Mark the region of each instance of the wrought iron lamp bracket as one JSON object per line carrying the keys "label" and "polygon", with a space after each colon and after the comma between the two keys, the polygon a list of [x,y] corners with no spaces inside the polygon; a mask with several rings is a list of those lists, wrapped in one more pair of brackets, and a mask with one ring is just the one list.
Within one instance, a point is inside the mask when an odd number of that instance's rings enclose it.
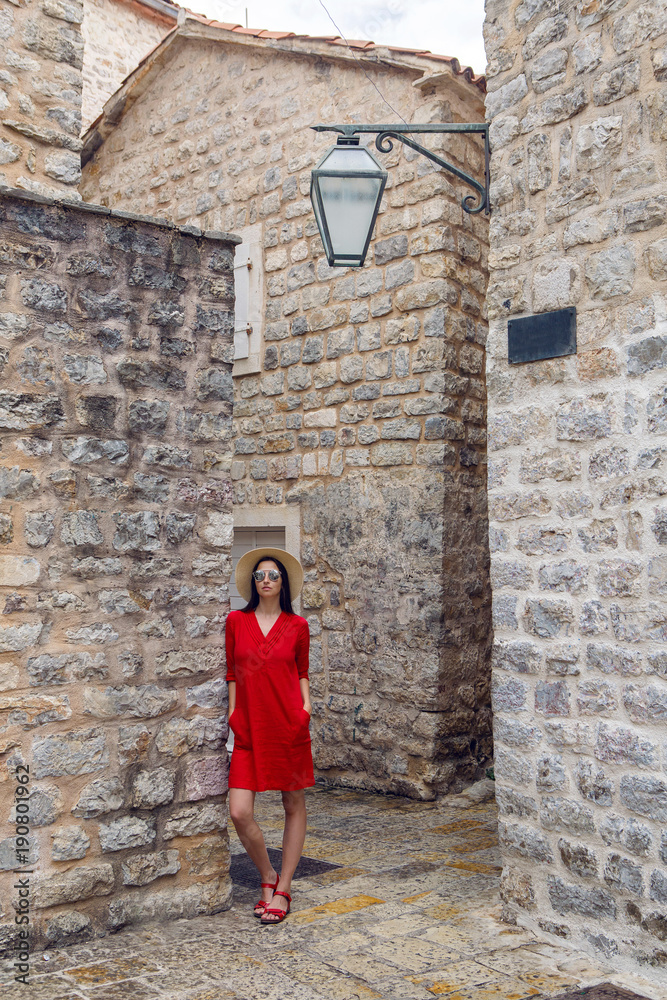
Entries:
{"label": "wrought iron lamp bracket", "polygon": [[[357,124],[317,125],[310,127],[316,132],[335,132],[349,139],[361,134],[376,134],[375,145],[380,152],[387,153],[393,149],[393,140],[397,140],[413,149],[456,177],[475,190],[480,201],[475,205],[476,197],[472,194],[465,195],[461,201],[462,209],[469,214],[477,214],[484,210],[486,214],[490,214],[490,198],[489,194],[490,172],[490,159],[489,126],[484,123],[459,123],[455,124],[430,124],[406,126],[392,125],[361,125]],[[483,184],[468,174],[408,136],[416,134],[462,134],[481,134],[484,138],[485,172]]]}

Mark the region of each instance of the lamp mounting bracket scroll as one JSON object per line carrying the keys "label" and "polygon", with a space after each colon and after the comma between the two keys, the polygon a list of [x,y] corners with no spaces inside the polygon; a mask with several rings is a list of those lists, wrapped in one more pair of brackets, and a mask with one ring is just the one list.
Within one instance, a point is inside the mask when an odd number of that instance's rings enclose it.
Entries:
{"label": "lamp mounting bracket scroll", "polygon": [[[473,193],[465,194],[461,201],[462,209],[469,214],[490,213],[490,158],[489,127],[485,122],[411,125],[322,124],[311,126],[314,131],[338,133],[337,144],[324,155],[311,175],[311,200],[327,257],[330,266],[363,266],[388,175],[366,146],[360,146],[359,135],[375,134],[375,146],[380,153],[390,153],[395,140],[413,149],[473,189]],[[411,136],[429,134],[480,134],[484,142],[484,176],[483,183],[417,141]]]}

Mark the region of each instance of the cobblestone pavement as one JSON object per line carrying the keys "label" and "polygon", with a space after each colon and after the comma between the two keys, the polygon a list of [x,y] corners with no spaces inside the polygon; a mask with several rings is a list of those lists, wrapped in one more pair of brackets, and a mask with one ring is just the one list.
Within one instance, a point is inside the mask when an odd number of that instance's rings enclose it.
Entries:
{"label": "cobblestone pavement", "polygon": [[[432,1000],[435,995],[451,1000],[518,1000],[530,997],[546,998],[606,980],[655,1000],[664,999],[664,990],[631,976],[617,976],[572,948],[540,943],[532,934],[500,922],[499,881],[495,805],[487,803],[456,809],[444,799],[437,803],[421,803],[399,798],[317,789],[308,793],[309,825],[305,855],[341,866],[335,870],[293,882],[293,911],[280,926],[262,927],[250,912],[258,889],[237,889],[233,909],[213,916],[127,929],[106,938],[33,956],[30,986],[12,985],[11,960],[0,963],[1,1000],[274,1000]],[[280,847],[282,814],[278,792],[258,796],[258,812],[269,846]],[[232,852],[241,852],[239,841],[232,839]]]}

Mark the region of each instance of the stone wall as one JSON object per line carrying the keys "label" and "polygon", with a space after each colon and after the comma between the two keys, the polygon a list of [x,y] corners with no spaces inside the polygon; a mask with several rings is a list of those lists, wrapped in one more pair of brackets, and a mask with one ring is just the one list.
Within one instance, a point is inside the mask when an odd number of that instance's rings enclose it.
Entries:
{"label": "stone wall", "polygon": [[83,41],[81,36],[82,4],[76,0],[21,3],[16,0],[0,0],[0,184],[11,185],[24,190],[79,201],[78,187],[80,176],[82,73]]}
{"label": "stone wall", "polygon": [[[284,51],[224,32],[191,36],[201,28],[185,25],[151,80],[149,70],[118,95],[126,110],[116,123],[101,122],[98,136],[108,136],[85,169],[83,190],[86,200],[236,230],[261,229],[253,266],[262,270],[266,292],[258,356],[235,366],[235,459],[231,469],[235,505],[264,525],[283,524],[285,507],[298,508],[306,580],[301,607],[312,628],[313,746],[320,781],[426,797],[480,775],[490,751],[488,651],[490,624],[486,523],[484,362],[487,219],[463,215],[460,200],[467,191],[416,153],[399,146],[380,158],[391,174],[367,266],[358,271],[328,268],[308,197],[311,169],[333,140],[307,128],[318,121],[386,121],[392,115],[364,75],[364,69],[392,107],[414,122],[481,120],[481,90],[442,65],[385,54],[382,65],[333,56],[327,44],[309,53]],[[483,148],[479,138],[447,138],[431,143],[478,177],[483,177]]]}
{"label": "stone wall", "polygon": [[[126,77],[175,25],[177,8],[173,8],[170,16],[129,0],[83,0],[84,15],[82,29],[84,43],[83,66],[83,100],[82,115],[84,130],[96,119],[108,99],[118,88]],[[169,4],[160,5],[167,11]]]}
{"label": "stone wall", "polygon": [[[2,433],[0,540],[0,813],[1,947],[9,948],[18,929],[14,921],[16,867],[31,867],[32,928],[35,945],[85,937],[153,916],[174,917],[226,908],[230,903],[226,822],[226,686],[222,678],[232,527],[230,469],[233,238],[124,218],[97,207],[64,207],[4,189],[1,199],[0,426]],[[17,864],[13,834],[16,767],[29,766],[30,860]]]}
{"label": "stone wall", "polygon": [[[490,233],[489,334],[487,376],[489,399],[489,499],[495,646],[493,678],[497,785],[508,917],[577,942],[620,969],[638,964],[665,981],[667,909],[667,785],[664,725],[667,702],[666,552],[667,277],[666,118],[667,10],[663,1],[605,0],[597,4],[488,0],[486,20],[494,209]],[[578,354],[514,367],[507,362],[507,316],[540,312],[576,305]]]}

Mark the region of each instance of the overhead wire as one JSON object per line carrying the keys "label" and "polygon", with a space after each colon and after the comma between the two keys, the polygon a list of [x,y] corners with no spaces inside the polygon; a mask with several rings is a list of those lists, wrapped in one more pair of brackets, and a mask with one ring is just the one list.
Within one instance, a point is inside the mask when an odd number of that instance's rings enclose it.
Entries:
{"label": "overhead wire", "polygon": [[347,39],[322,0],[318,1],[329,19],[336,29],[340,37],[342,38],[350,53],[359,66],[366,77],[378,94],[382,100],[403,123],[408,128],[409,124],[405,119],[389,102],[384,96],[376,84],[369,75],[351,47]]}

